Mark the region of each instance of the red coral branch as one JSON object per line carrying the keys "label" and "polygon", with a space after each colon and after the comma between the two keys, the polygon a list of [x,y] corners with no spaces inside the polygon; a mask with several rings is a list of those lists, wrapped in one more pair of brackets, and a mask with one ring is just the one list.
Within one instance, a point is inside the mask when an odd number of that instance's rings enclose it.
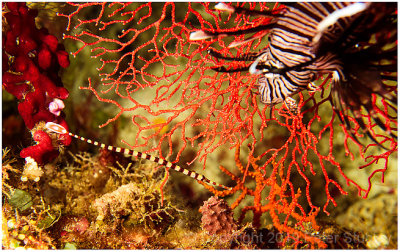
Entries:
{"label": "red coral branch", "polygon": [[[246,166],[241,165],[237,151],[235,160],[241,175],[235,175],[226,168],[220,167],[236,184],[232,191],[218,191],[209,186],[203,185],[217,196],[225,196],[240,192],[231,207],[239,207],[246,197],[253,197],[254,205],[242,207],[242,219],[247,212],[253,212],[253,225],[260,228],[262,215],[268,213],[271,217],[275,227],[297,241],[305,240],[319,247],[325,246],[321,241],[287,225],[289,216],[299,224],[310,221],[316,230],[315,217],[320,209],[313,200],[312,196],[314,179],[323,180],[326,199],[323,210],[328,215],[330,203],[336,207],[335,190],[343,195],[347,194],[335,175],[341,174],[347,185],[354,185],[365,198],[371,189],[371,178],[378,173],[385,174],[389,159],[397,150],[397,140],[382,131],[374,122],[368,113],[359,112],[372,134],[388,150],[384,150],[375,143],[362,145],[353,137],[361,138],[365,135],[357,121],[346,110],[337,114],[332,108],[330,93],[332,86],[330,82],[331,76],[323,76],[319,91],[313,94],[300,94],[295,97],[299,105],[296,112],[289,112],[284,105],[268,106],[260,104],[258,95],[255,91],[257,76],[240,73],[216,73],[211,67],[226,66],[236,68],[244,66],[241,62],[229,62],[212,57],[206,52],[211,46],[225,55],[233,57],[250,52],[258,52],[267,47],[267,40],[262,36],[253,42],[242,44],[234,49],[228,48],[229,40],[221,37],[205,40],[188,42],[189,34],[200,29],[208,31],[241,30],[270,22],[268,17],[250,17],[240,14],[225,15],[213,10],[208,3],[146,3],[142,4],[112,3],[82,3],[70,5],[77,7],[75,12],[61,15],[69,19],[67,38],[81,42],[83,46],[71,54],[77,57],[84,48],[89,48],[93,56],[100,60],[99,74],[102,78],[102,89],[95,88],[90,83],[81,89],[90,90],[100,102],[116,105],[117,110],[116,116],[99,125],[103,127],[116,120],[127,111],[132,115],[132,123],[137,133],[134,139],[127,140],[131,148],[141,147],[147,152],[157,151],[161,157],[174,155],[176,163],[190,146],[197,148],[196,155],[189,164],[199,160],[206,168],[207,157],[219,149],[233,148],[247,144],[251,147],[245,155],[248,161]],[[344,165],[338,162],[338,154],[342,149],[351,160],[360,155],[367,163],[359,168],[370,167],[374,169],[368,178],[369,186],[364,188],[344,173]],[[374,96],[374,107],[386,126],[396,132],[397,124],[397,110]],[[240,3],[244,7],[263,10],[281,7],[277,4]],[[78,15],[94,7],[98,8],[97,17],[85,19]],[[111,36],[105,31],[115,23],[121,26],[117,36]],[[353,131],[348,130],[340,121],[350,120]],[[81,29],[89,25],[99,26],[98,31]],[[385,164],[377,170],[372,166],[381,159]],[[255,180],[256,186],[250,188],[245,179]],[[236,35],[233,41],[242,41],[246,35]],[[261,192],[268,189],[270,194],[264,199]],[[304,187],[297,188],[296,180],[300,180]],[[159,117],[163,118],[163,123],[153,123]],[[281,213],[286,216],[283,222],[278,217]],[[170,127],[167,132],[161,132],[165,125]],[[302,198],[306,199],[306,206],[299,203]],[[118,99],[104,97],[117,94]],[[71,29],[73,21],[78,23]]]}

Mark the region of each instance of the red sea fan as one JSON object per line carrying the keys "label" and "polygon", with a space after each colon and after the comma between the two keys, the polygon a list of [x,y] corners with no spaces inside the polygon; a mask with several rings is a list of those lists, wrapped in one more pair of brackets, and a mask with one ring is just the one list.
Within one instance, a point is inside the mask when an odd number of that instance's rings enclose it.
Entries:
{"label": "red sea fan", "polygon": [[[315,218],[321,209],[310,195],[315,194],[313,181],[317,180],[323,183],[325,202],[321,207],[326,214],[331,203],[336,206],[335,193],[347,194],[336,175],[340,173],[347,185],[354,185],[362,197],[367,197],[371,187],[371,178],[378,174],[384,175],[390,158],[394,157],[397,150],[397,140],[389,134],[385,134],[368,113],[362,110],[354,119],[351,114],[341,113],[339,118],[331,103],[331,91],[336,89],[329,76],[321,76],[319,86],[321,90],[312,94],[300,93],[294,96],[298,105],[295,112],[288,110],[283,105],[267,106],[259,102],[259,96],[255,91],[257,75],[245,73],[219,73],[212,69],[228,65],[235,68],[247,67],[243,62],[227,62],[209,54],[208,50],[212,48],[222,55],[232,58],[264,50],[269,46],[265,31],[260,30],[253,37],[237,32],[231,37],[217,36],[209,40],[189,41],[190,33],[200,30],[223,34],[267,25],[272,22],[270,17],[246,15],[240,12],[226,13],[214,10],[214,4],[202,3],[80,3],[71,5],[76,9],[68,14],[59,14],[68,18],[69,23],[65,37],[83,44],[73,55],[79,57],[81,51],[87,48],[102,63],[98,69],[102,85],[98,88],[93,85],[91,79],[82,89],[92,91],[99,101],[117,107],[118,113],[100,126],[103,127],[116,120],[125,113],[132,115],[132,127],[137,131],[135,139],[128,139],[130,148],[141,148],[147,153],[157,151],[161,157],[174,156],[174,163],[182,160],[190,146],[196,149],[196,154],[190,163],[201,161],[207,170],[214,169],[206,165],[207,157],[218,150],[238,147],[235,162],[241,174],[234,173],[232,168],[219,167],[236,182],[228,185],[234,187],[233,191],[220,191],[207,187],[218,196],[225,196],[240,192],[231,208],[241,208],[243,217],[247,212],[253,212],[253,225],[260,228],[262,215],[269,215],[280,232],[287,234],[285,241],[292,239],[298,244],[305,240],[313,246],[325,247],[321,241],[290,226],[288,221],[293,219],[297,226],[305,222],[311,222],[316,229]],[[338,158],[344,147],[344,153],[352,159],[360,155],[366,163],[359,168],[371,167],[366,189],[360,185],[363,181],[356,181],[348,177],[342,168],[346,165],[338,162]],[[396,131],[397,117],[385,103],[381,107],[379,98],[373,96],[369,104],[384,120],[385,127]],[[284,9],[283,5],[267,3],[239,3],[238,7],[258,11]],[[368,141],[361,129],[365,129],[387,149],[382,149],[377,143]],[[248,197],[254,197],[253,205],[246,206],[239,205]],[[243,165],[239,156],[240,145],[242,150]],[[107,30],[117,31],[110,35]],[[360,116],[365,125],[360,125]],[[159,118],[163,118],[162,122],[155,122]],[[249,181],[256,183],[255,189]],[[393,92],[398,87],[392,85]],[[380,166],[373,166],[379,162]],[[233,43],[236,47],[231,49]]]}

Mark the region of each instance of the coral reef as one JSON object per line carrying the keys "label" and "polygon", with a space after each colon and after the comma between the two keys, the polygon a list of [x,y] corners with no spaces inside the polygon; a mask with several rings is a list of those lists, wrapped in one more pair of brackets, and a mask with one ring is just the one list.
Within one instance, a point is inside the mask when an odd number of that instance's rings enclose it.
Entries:
{"label": "coral reef", "polygon": [[[213,195],[201,208],[202,214],[215,219],[230,232],[216,228],[216,235],[209,235],[214,231],[207,233],[207,223],[201,225],[199,208],[195,211],[185,204],[185,198],[174,198],[175,194],[170,189],[166,190],[165,201],[161,204],[158,188],[162,182],[162,174],[153,173],[153,167],[138,163],[123,168],[109,166],[105,168],[100,164],[99,157],[94,157],[88,154],[81,154],[74,156],[73,163],[70,163],[61,170],[49,165],[45,166],[46,176],[34,185],[41,185],[39,189],[43,194],[38,196],[38,187],[33,187],[17,178],[21,177],[22,160],[16,161],[7,154],[3,158],[5,167],[3,167],[3,190],[6,200],[3,204],[3,248],[61,248],[68,247],[82,249],[230,249],[247,249],[292,248],[298,247],[295,239],[286,239],[287,234],[285,230],[281,232],[272,225],[262,228],[249,227],[249,223],[243,226],[234,223],[231,208],[222,200]],[[305,222],[301,225],[294,225],[290,220],[288,226],[293,228],[292,232],[304,233],[309,235],[299,239],[319,238],[330,248],[396,247],[393,243],[387,245],[385,238],[381,235],[370,235],[366,232],[361,233],[347,231],[332,223],[316,223],[320,227],[317,232],[311,222]],[[180,202],[181,209],[185,205],[184,211],[172,206],[171,201]],[[10,183],[25,190],[13,189]],[[310,243],[304,243],[303,248],[310,248]],[[59,160],[60,164],[65,164],[66,160]],[[172,183],[167,183],[168,189]]]}
{"label": "coral reef", "polygon": [[[298,104],[297,111],[288,111],[283,105],[265,106],[259,103],[258,94],[252,91],[256,86],[257,75],[236,73],[219,73],[212,70],[216,67],[228,65],[232,68],[245,67],[243,62],[231,62],[213,57],[207,52],[211,47],[229,58],[261,51],[269,46],[266,36],[257,37],[249,43],[240,43],[233,49],[230,45],[244,40],[245,36],[240,31],[270,24],[271,18],[263,16],[249,17],[241,13],[232,13],[225,15],[208,3],[153,3],[142,4],[114,3],[83,3],[74,5],[74,11],[60,14],[68,19],[66,40],[83,43],[72,54],[77,57],[89,49],[92,57],[97,58],[100,65],[96,74],[103,78],[93,83],[94,76],[88,78],[88,84],[82,85],[81,89],[91,91],[101,104],[115,107],[114,116],[102,122],[101,127],[111,124],[127,115],[132,123],[134,136],[124,142],[133,149],[142,148],[144,153],[157,152],[160,157],[170,156],[173,163],[183,161],[194,166],[199,163],[205,170],[205,176],[225,180],[225,184],[235,188],[232,192],[209,190],[218,196],[230,196],[231,208],[240,208],[239,222],[248,221],[245,217],[247,212],[253,212],[252,224],[256,228],[260,228],[271,222],[288,240],[294,238],[298,247],[305,241],[315,247],[326,247],[322,241],[288,225],[288,221],[293,218],[298,226],[305,222],[312,222],[314,229],[318,229],[315,219],[322,214],[328,216],[337,205],[337,200],[340,196],[349,194],[347,186],[354,187],[360,196],[367,197],[371,190],[373,179],[385,173],[397,153],[397,139],[387,134],[372,120],[370,115],[361,111],[356,115],[366,119],[362,124],[348,112],[338,117],[332,106],[332,76],[321,76],[316,82],[320,91],[312,93],[300,93],[294,96]],[[240,146],[246,165],[239,165],[240,175],[233,172],[234,163],[222,169],[234,182],[227,182],[227,178],[216,171],[220,162],[226,162],[226,158],[218,160],[220,153]],[[391,128],[395,134],[397,119],[396,112],[391,106],[380,105],[380,98],[374,98],[371,102],[387,128]],[[237,32],[232,38],[216,36],[209,40],[190,41],[190,34],[199,29],[210,33]],[[285,7],[278,3],[241,3],[236,6],[258,11],[274,10]],[[356,177],[349,177],[345,169],[368,169],[367,184]],[[378,137],[385,149],[366,138],[365,128],[371,134]],[[81,19],[79,15],[96,9],[96,16]],[[394,95],[397,83],[393,81],[386,81]],[[350,160],[356,160],[360,165],[350,167]],[[347,128],[341,120],[350,123],[354,131]],[[108,33],[107,29],[115,29],[113,33]],[[233,192],[241,192],[238,198]],[[168,126],[167,131],[160,132]]]}
{"label": "coral reef", "polygon": [[[367,139],[356,118],[345,115],[355,132],[349,132],[330,104],[332,84],[331,76],[323,76],[314,83],[321,89],[313,93],[304,92],[293,96],[299,105],[296,111],[287,110],[284,105],[266,106],[259,102],[259,95],[254,91],[257,76],[246,73],[218,73],[211,69],[222,66],[241,67],[244,62],[231,62],[213,57],[207,51],[212,48],[229,57],[264,50],[268,45],[268,37],[262,36],[233,48],[229,45],[245,40],[247,35],[221,36],[205,41],[189,41],[190,34],[198,29],[213,32],[237,31],[271,23],[271,18],[263,16],[249,17],[240,13],[224,13],[214,9],[214,3],[91,3],[52,4],[43,9],[33,10],[24,3],[3,3],[3,87],[15,108],[8,108],[3,117],[3,145],[11,149],[3,149],[2,180],[3,248],[63,249],[307,249],[323,248],[344,249],[377,248],[397,248],[396,190],[387,190],[385,195],[374,191],[393,166],[397,166],[397,140],[384,132],[365,113],[361,112],[366,127],[385,148]],[[232,189],[222,190],[203,184],[199,184],[181,174],[169,174],[167,170],[149,162],[89,147],[83,143],[71,144],[70,136],[49,133],[43,125],[48,121],[53,121],[68,129],[67,122],[80,135],[106,143],[161,157],[194,171],[204,168],[201,174]],[[397,127],[397,111],[380,103],[380,99],[372,97],[373,107],[393,134]],[[38,20],[43,12],[66,22],[52,22],[51,26],[62,33],[64,46],[44,28],[38,28]],[[234,5],[258,11],[286,8],[280,3],[238,3]],[[388,83],[396,93],[398,83],[394,80]],[[397,185],[397,177],[392,176],[391,188]],[[68,53],[74,56],[69,67]],[[24,122],[31,135],[24,131]]]}

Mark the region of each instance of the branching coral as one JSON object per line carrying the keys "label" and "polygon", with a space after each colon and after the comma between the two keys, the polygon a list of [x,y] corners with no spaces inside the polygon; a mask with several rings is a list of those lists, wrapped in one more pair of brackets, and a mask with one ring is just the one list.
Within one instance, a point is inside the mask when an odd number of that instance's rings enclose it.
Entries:
{"label": "branching coral", "polygon": [[[316,244],[320,247],[325,247],[324,243],[319,240],[289,226],[288,223],[289,219],[293,219],[300,223],[307,222],[312,223],[313,228],[318,229],[315,218],[319,211],[319,208],[314,206],[307,214],[298,201],[302,193],[300,187],[296,192],[293,184],[288,178],[283,166],[279,164],[273,164],[272,174],[268,175],[261,168],[257,163],[261,157],[249,157],[250,171],[243,166],[239,158],[240,152],[239,145],[236,150],[235,159],[240,175],[236,176],[221,165],[220,168],[221,170],[235,180],[237,184],[232,190],[218,191],[208,185],[203,184],[206,188],[218,196],[225,196],[234,194],[240,191],[239,195],[231,206],[232,210],[237,207],[245,197],[250,196],[254,197],[254,201],[253,206],[245,206],[241,211],[239,221],[243,220],[246,213],[250,211],[253,213],[253,224],[257,229],[261,225],[260,221],[261,217],[264,213],[268,213],[271,217],[274,225],[281,233],[288,234],[283,243],[291,238],[295,240],[297,245],[301,238],[312,244],[312,248]],[[246,178],[251,178],[255,183],[254,189],[250,189],[249,183],[242,180],[246,173]],[[269,191],[267,198],[267,204],[262,204],[263,198],[261,197],[262,193],[267,187]],[[285,216],[283,224],[278,216]]]}
{"label": "branching coral", "polygon": [[[371,189],[372,179],[377,174],[383,175],[397,150],[397,140],[382,131],[365,111],[358,112],[371,133],[386,149],[382,149],[375,143],[367,142],[357,120],[346,113],[336,114],[331,105],[331,76],[323,76],[319,83],[320,91],[313,94],[299,94],[294,97],[299,105],[296,112],[289,111],[283,106],[266,106],[258,103],[258,94],[253,92],[257,76],[237,73],[218,73],[209,69],[227,63],[211,56],[206,52],[211,46],[230,58],[246,53],[259,51],[267,47],[267,39],[263,36],[248,43],[242,43],[234,49],[229,48],[232,38],[217,37],[207,41],[189,42],[190,33],[198,29],[217,32],[241,30],[269,23],[270,19],[265,17],[248,17],[239,13],[227,15],[213,11],[209,3],[147,3],[141,4],[119,3],[81,3],[72,5],[76,11],[61,15],[68,18],[67,39],[78,41],[83,45],[72,55],[79,56],[83,49],[90,49],[93,56],[100,60],[99,72],[102,86],[96,89],[91,80],[82,89],[91,91],[100,102],[116,106],[116,115],[100,126],[105,126],[116,120],[125,113],[132,115],[132,123],[137,133],[135,139],[128,139],[132,148],[144,148],[146,153],[157,151],[160,156],[174,156],[174,162],[180,161],[190,146],[197,148],[196,154],[189,164],[199,159],[206,168],[207,156],[223,148],[232,148],[249,144],[251,148],[243,154],[248,161],[245,167],[240,162],[238,149],[235,160],[241,175],[236,175],[221,167],[236,183],[233,191],[210,191],[219,196],[226,196],[238,191],[240,195],[231,207],[235,209],[246,196],[254,196],[254,203],[242,209],[242,220],[246,212],[253,212],[253,226],[261,227],[260,217],[267,212],[277,229],[299,243],[301,239],[319,247],[325,247],[322,241],[289,226],[289,218],[299,224],[310,221],[317,230],[315,219],[320,210],[311,197],[314,187],[312,179],[318,177],[322,184],[323,192],[326,197],[322,208],[324,213],[329,214],[329,207],[337,205],[333,192],[348,194],[333,173],[341,175],[347,185],[355,186],[360,196],[367,197]],[[362,182],[348,177],[344,171],[345,163],[339,162],[339,156],[342,151],[347,157],[346,162],[360,156],[365,162],[360,168],[371,168],[366,186],[360,186]],[[397,120],[396,112],[379,98],[373,97],[373,107],[382,118],[386,127],[395,131]],[[242,3],[238,6],[259,10],[278,8],[278,4]],[[350,132],[338,118],[351,124],[355,132]],[[235,35],[232,42],[244,41],[246,35]],[[252,189],[245,183],[247,179],[255,180],[256,187]],[[96,14],[85,17],[79,15],[89,10]],[[241,62],[231,62],[230,67],[242,67]],[[304,198],[307,204],[307,209],[298,202]],[[390,84],[394,93],[398,85],[394,82]],[[267,199],[262,196],[263,190],[269,190]],[[117,35],[105,32],[113,28]],[[361,139],[365,146],[355,140],[354,136]],[[378,162],[383,165],[376,169]],[[161,117],[162,121],[154,122]],[[168,131],[162,132],[168,126]]]}

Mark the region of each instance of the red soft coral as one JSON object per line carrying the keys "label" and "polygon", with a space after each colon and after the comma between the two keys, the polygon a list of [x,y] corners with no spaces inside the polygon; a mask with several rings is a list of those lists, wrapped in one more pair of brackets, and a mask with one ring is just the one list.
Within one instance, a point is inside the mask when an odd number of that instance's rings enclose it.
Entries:
{"label": "red soft coral", "polygon": [[25,83],[25,77],[24,79],[22,75],[17,75],[11,73],[7,72],[3,74],[3,86],[6,90],[6,91],[15,96],[19,100],[23,99],[24,95],[30,90],[30,86]]}
{"label": "red soft coral", "polygon": [[[34,128],[36,124],[42,121],[48,122],[54,121],[68,128],[63,116],[62,110],[64,106],[62,101],[68,97],[69,93],[60,83],[60,79],[57,74],[62,66],[64,68],[69,66],[68,53],[64,50],[64,46],[60,44],[55,36],[48,33],[46,28],[36,29],[35,18],[38,14],[37,10],[32,10],[27,7],[25,3],[5,3],[8,10],[3,16],[7,22],[8,28],[3,35],[3,77],[3,87],[20,101],[18,106],[18,110],[24,120],[26,126],[30,129]],[[53,159],[58,155],[58,151],[52,146],[50,137],[43,131],[35,131],[34,138],[39,144],[27,148],[21,151],[21,156],[26,157],[30,156],[37,162],[43,164]],[[62,137],[61,142],[66,145],[70,145],[71,139],[68,135]],[[57,101],[58,107],[54,108],[54,101]]]}

